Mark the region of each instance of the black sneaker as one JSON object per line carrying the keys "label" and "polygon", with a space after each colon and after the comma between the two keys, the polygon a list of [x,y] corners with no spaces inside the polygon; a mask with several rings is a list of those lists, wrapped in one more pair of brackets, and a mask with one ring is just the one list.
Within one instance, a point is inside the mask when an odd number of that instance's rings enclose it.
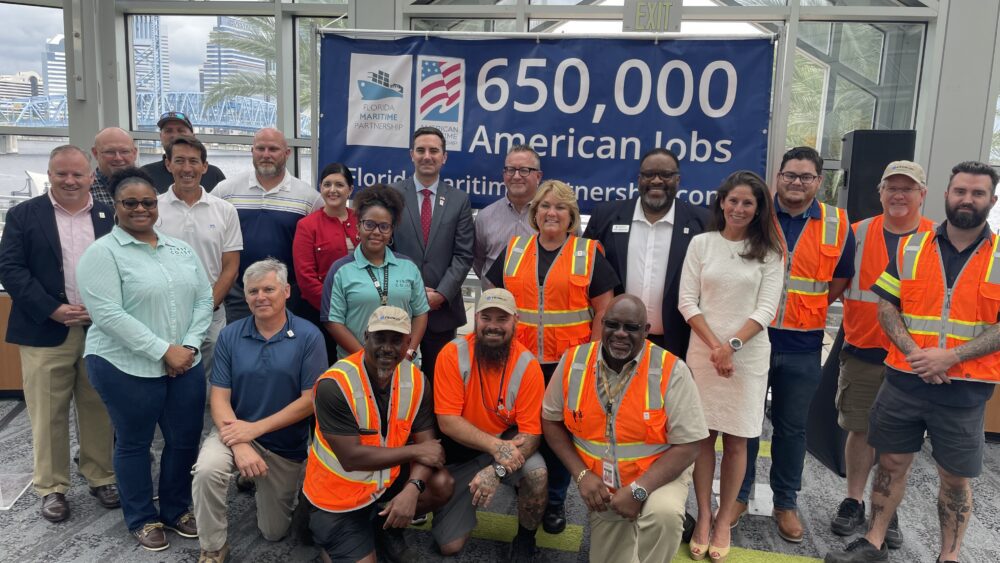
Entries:
{"label": "black sneaker", "polygon": [[836,515],[831,522],[831,529],[836,535],[843,536],[848,536],[853,534],[858,527],[865,523],[865,504],[851,498],[845,498],[840,504]]}
{"label": "black sneaker", "polygon": [[549,534],[559,534],[565,530],[567,523],[565,516],[565,508],[563,504],[556,505],[548,503],[543,514],[542,523],[544,531]]}
{"label": "black sneaker", "polygon": [[889,562],[888,550],[884,543],[879,550],[863,537],[859,537],[848,545],[843,551],[832,552],[828,552],[824,559],[824,563],[870,563]]}
{"label": "black sneaker", "polygon": [[379,526],[375,532],[375,543],[377,555],[381,558],[392,563],[422,563],[426,561],[425,557],[417,550],[410,546],[406,540],[402,529],[397,528],[383,529]]}
{"label": "black sneaker", "polygon": [[885,542],[889,549],[899,549],[903,543],[903,536],[900,529],[898,515],[898,510],[892,517],[885,535]]}
{"label": "black sneaker", "polygon": [[508,559],[509,563],[529,563],[534,560],[536,552],[536,540],[534,535],[527,535],[518,533],[514,538],[509,549]]}

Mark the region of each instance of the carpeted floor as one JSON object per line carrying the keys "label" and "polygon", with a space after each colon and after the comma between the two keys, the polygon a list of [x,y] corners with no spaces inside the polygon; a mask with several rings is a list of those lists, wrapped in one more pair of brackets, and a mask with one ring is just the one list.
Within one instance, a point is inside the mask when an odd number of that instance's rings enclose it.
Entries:
{"label": "carpeted floor", "polygon": [[[119,512],[102,509],[89,494],[81,476],[75,474],[68,496],[73,516],[61,524],[49,524],[38,515],[40,500],[30,488],[9,511],[0,511],[0,562],[78,561],[90,562],[195,561],[198,555],[198,541],[171,537],[171,549],[155,554],[141,550],[128,535]],[[844,481],[808,457],[799,507],[806,530],[805,541],[796,545],[781,540],[770,517],[748,516],[735,533],[731,562],[789,562],[814,560],[847,543],[830,532],[829,521],[843,495]],[[927,446],[919,455],[910,475],[908,493],[899,512],[906,541],[902,549],[891,553],[891,561],[911,563],[934,562],[939,541],[936,507],[937,477]],[[975,505],[963,552],[963,562],[1000,562],[1000,445],[987,444],[984,474],[974,482]],[[234,487],[230,494],[230,527],[231,561],[282,562],[315,560],[317,551],[292,539],[271,544],[257,533],[253,496],[236,492]],[[501,561],[506,558],[507,541],[516,532],[515,499],[509,490],[498,496],[489,512],[481,513],[474,537],[460,557],[450,560],[467,562]],[[30,426],[22,401],[0,399],[0,476],[31,472]],[[557,537],[539,533],[540,561],[565,562],[586,562],[589,544],[584,507],[572,488],[568,508],[570,527]],[[417,527],[407,532],[410,540],[428,554],[434,553],[429,533]],[[766,482],[770,460],[761,457],[758,480]],[[685,545],[674,561],[689,561]],[[765,439],[771,432],[765,423]],[[693,494],[688,506],[693,511]]]}

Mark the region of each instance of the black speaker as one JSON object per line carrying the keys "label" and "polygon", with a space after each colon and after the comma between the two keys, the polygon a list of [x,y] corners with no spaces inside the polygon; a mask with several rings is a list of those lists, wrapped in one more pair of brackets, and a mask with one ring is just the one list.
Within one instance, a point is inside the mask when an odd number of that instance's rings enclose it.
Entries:
{"label": "black speaker", "polygon": [[843,138],[843,147],[841,165],[844,172],[843,187],[839,190],[838,206],[845,208],[852,223],[882,213],[877,187],[886,166],[891,162],[899,160],[913,160],[915,148],[915,130],[856,130],[847,133]]}

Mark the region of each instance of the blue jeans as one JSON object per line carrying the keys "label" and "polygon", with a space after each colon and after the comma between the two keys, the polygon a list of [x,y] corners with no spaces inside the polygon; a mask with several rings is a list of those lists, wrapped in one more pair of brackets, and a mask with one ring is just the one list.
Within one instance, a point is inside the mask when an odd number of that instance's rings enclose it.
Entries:
{"label": "blue jeans", "polygon": [[[554,506],[562,506],[565,502],[571,478],[570,473],[556,455],[549,447],[547,443],[543,438],[539,449],[547,466],[548,476],[548,504]],[[541,364],[544,380],[546,388],[558,364],[554,363]]]}
{"label": "blue jeans", "polygon": [[[192,468],[197,459],[203,423],[206,395],[204,368],[200,363],[181,375],[149,378],[133,376],[121,371],[100,356],[87,355],[86,364],[90,380],[105,404],[114,427],[116,440],[113,458],[113,465],[117,478],[124,518],[129,530],[134,531],[153,521],[172,525],[191,507]],[[160,463],[159,486],[159,512],[153,504],[153,490],[149,453],[156,425],[160,426],[165,441]]]}
{"label": "blue jeans", "polygon": [[[806,426],[810,405],[821,378],[821,350],[813,352],[789,353],[772,352],[768,380],[772,392],[771,417],[773,428],[771,455],[772,461],[770,477],[774,506],[780,509],[794,509],[797,505],[797,494],[801,487],[801,480],[806,450]],[[755,480],[756,463],[759,447],[759,438],[748,439],[747,450],[747,468],[744,480],[737,499],[746,503]]]}

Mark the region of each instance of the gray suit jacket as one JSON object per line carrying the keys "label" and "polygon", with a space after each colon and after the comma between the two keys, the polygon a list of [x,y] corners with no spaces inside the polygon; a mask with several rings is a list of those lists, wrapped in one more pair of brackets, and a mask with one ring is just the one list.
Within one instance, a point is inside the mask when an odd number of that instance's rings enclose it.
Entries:
{"label": "gray suit jacket", "polygon": [[465,324],[467,319],[460,289],[472,266],[475,233],[470,201],[465,192],[449,186],[441,180],[438,185],[428,243],[424,245],[420,217],[420,202],[413,178],[410,177],[391,186],[401,192],[404,198],[405,206],[400,222],[394,233],[393,251],[404,255],[413,261],[421,271],[425,286],[434,288],[448,300],[440,310],[430,312],[428,319],[428,330],[438,332],[453,330]]}

